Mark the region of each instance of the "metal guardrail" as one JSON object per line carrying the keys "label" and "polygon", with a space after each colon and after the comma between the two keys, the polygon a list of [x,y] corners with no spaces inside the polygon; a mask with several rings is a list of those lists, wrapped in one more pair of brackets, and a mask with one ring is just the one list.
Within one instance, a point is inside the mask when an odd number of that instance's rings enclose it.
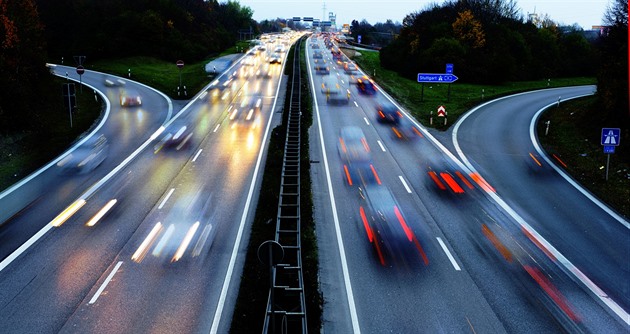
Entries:
{"label": "metal guardrail", "polygon": [[271,286],[266,311],[263,333],[307,333],[306,306],[302,270],[300,223],[300,158],[301,136],[301,100],[300,95],[301,85],[300,51],[301,39],[295,44],[290,96],[290,106],[288,114],[287,128],[284,153],[276,228],[275,241],[282,245],[284,252],[283,260],[271,269]]}

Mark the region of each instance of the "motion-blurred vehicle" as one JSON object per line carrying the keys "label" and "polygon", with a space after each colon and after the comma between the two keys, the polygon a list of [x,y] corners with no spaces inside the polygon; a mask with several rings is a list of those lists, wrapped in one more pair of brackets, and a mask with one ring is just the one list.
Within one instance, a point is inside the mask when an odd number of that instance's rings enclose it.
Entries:
{"label": "motion-blurred vehicle", "polygon": [[282,55],[278,52],[274,52],[269,58],[269,63],[274,64],[280,64],[282,61]]}
{"label": "motion-blurred vehicle", "polygon": [[356,84],[360,93],[367,95],[372,95],[376,94],[377,89],[373,81],[366,76],[361,76],[363,77],[357,78],[357,82]]}
{"label": "motion-blurred vehicle", "polygon": [[[360,195],[363,200],[360,210],[360,217],[367,234],[369,242],[373,245],[382,265],[386,265],[386,258],[396,257],[410,255],[408,251],[417,247],[408,247],[417,244],[417,239],[414,233],[408,225],[400,206],[399,206],[390,190],[385,186],[373,184],[367,184],[359,189]],[[421,247],[417,249],[421,252]]]}
{"label": "motion-blurred vehicle", "polygon": [[234,79],[229,78],[222,81],[215,80],[211,83],[208,90],[209,94],[210,101],[214,102],[218,100],[225,100],[229,98],[232,94],[235,89]]}
{"label": "motion-blurred vehicle", "polygon": [[392,104],[381,105],[382,104],[377,106],[376,111],[376,118],[379,123],[399,124],[401,119],[403,116],[401,112],[399,111],[397,107]]}
{"label": "motion-blurred vehicle", "polygon": [[120,105],[123,107],[139,106],[142,105],[142,100],[140,95],[137,91],[128,89],[123,89],[120,93]]}
{"label": "motion-blurred vehicle", "polygon": [[260,125],[261,119],[262,98],[251,96],[247,96],[242,99],[240,104],[229,111],[229,118],[233,128],[246,128],[255,129]]}
{"label": "motion-blurred vehicle", "polygon": [[349,185],[371,183],[376,182],[377,177],[373,168],[372,163],[371,150],[368,144],[365,136],[361,128],[354,126],[347,126],[340,129],[338,148],[338,152],[342,161],[344,176]]}
{"label": "motion-blurred vehicle", "polygon": [[347,89],[343,89],[339,82],[339,80],[333,77],[329,77],[324,80],[322,84],[321,90],[326,96],[326,102],[334,104],[345,104],[349,103],[350,99],[350,91]]}
{"label": "motion-blurred vehicle", "polygon": [[327,66],[323,64],[317,64],[319,65],[315,65],[315,73],[319,75],[326,75],[330,74],[330,68]]}
{"label": "motion-blurred vehicle", "polygon": [[161,146],[168,149],[173,149],[180,150],[189,146],[192,135],[193,135],[192,128],[185,119],[177,119],[170,124],[166,130],[163,138],[160,142]]}
{"label": "motion-blurred vehicle", "polygon": [[110,76],[106,76],[104,79],[104,82],[105,86],[110,87],[123,86],[127,83],[124,80]]}
{"label": "motion-blurred vehicle", "polygon": [[271,68],[269,63],[265,63],[258,67],[258,68],[256,72],[256,76],[259,77],[271,77],[272,75]]}
{"label": "motion-blurred vehicle", "polygon": [[358,70],[357,66],[353,63],[351,62],[346,62],[344,65],[344,72],[347,74],[355,74]]}
{"label": "motion-blurred vehicle", "polygon": [[103,162],[107,155],[109,147],[106,137],[102,134],[97,136],[93,136],[80,146],[60,160],[57,164],[62,174],[82,174],[87,173],[93,170]]}
{"label": "motion-blurred vehicle", "polygon": [[323,53],[320,51],[315,51],[313,54],[313,59],[323,59]]}

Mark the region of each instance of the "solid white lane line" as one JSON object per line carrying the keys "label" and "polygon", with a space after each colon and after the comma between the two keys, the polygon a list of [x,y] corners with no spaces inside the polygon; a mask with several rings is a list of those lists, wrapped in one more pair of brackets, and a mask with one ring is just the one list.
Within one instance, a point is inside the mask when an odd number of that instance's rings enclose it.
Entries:
{"label": "solid white lane line", "polygon": [[370,124],[367,118],[365,116],[364,119],[365,123],[369,126]]}
{"label": "solid white lane line", "polygon": [[399,178],[405,188],[408,193],[412,193],[412,191],[402,176],[399,176]]}
{"label": "solid white lane line", "polygon": [[195,162],[203,150],[204,149],[200,149],[196,154],[193,159],[192,162]]}
{"label": "solid white lane line", "polygon": [[435,238],[437,239],[441,247],[446,254],[456,271],[461,271],[461,269],[448,249],[445,244],[440,237]]}
{"label": "solid white lane line", "polygon": [[113,278],[116,273],[120,267],[123,263],[123,261],[119,261],[114,268],[107,277],[103,283],[89,302],[89,304],[94,304],[102,293],[106,287]]}
{"label": "solid white lane line", "polygon": [[168,192],[167,196],[166,196],[158,207],[158,209],[162,209],[163,208],[165,204],[173,193],[175,189],[173,188]]}
{"label": "solid white lane line", "polygon": [[385,151],[386,153],[386,150],[384,146],[380,140],[377,141],[377,142],[380,147],[384,153]]}

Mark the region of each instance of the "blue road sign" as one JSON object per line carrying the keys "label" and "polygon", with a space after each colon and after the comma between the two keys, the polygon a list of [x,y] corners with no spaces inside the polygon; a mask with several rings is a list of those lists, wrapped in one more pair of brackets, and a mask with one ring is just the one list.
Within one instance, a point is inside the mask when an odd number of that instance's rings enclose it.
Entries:
{"label": "blue road sign", "polygon": [[311,22],[313,21],[313,17],[304,17],[303,20],[307,22]]}
{"label": "blue road sign", "polygon": [[615,153],[615,146],[604,146],[604,153],[607,154],[611,154]]}
{"label": "blue road sign", "polygon": [[292,19],[294,22],[301,21],[301,18],[299,17],[293,17],[293,19]]}
{"label": "blue road sign", "polygon": [[453,74],[454,65],[450,63],[447,63],[446,66],[446,74]]}
{"label": "blue road sign", "polygon": [[601,145],[606,146],[619,146],[620,140],[620,129],[618,128],[602,128]]}
{"label": "blue road sign", "polygon": [[457,80],[459,78],[458,77],[452,74],[443,74],[423,73],[418,73],[417,80],[418,82],[431,83],[451,83]]}
{"label": "blue road sign", "polygon": [[357,38],[357,42],[360,44],[362,40],[362,35],[358,35]]}

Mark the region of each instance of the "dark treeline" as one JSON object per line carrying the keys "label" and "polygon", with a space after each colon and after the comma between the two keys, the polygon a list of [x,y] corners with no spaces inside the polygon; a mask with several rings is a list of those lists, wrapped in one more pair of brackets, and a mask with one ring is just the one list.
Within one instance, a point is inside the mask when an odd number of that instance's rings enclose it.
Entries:
{"label": "dark treeline", "polygon": [[0,0],[0,134],[24,131],[38,131],[45,128],[38,116],[44,111],[50,111],[60,90],[50,94],[52,78],[44,65],[47,61],[57,63],[64,57],[66,65],[75,65],[72,56],[87,56],[87,63],[100,59],[147,56],[173,62],[178,59],[195,62],[232,46],[238,38],[238,29],[256,28],[251,9],[233,1],[224,2],[200,0],[109,0],[105,1],[89,0]]}
{"label": "dark treeline", "polygon": [[361,21],[353,20],[351,24],[351,33],[354,41],[358,42],[360,35],[361,37],[361,44],[370,45],[380,47],[390,44],[400,32],[402,28],[402,24],[398,22],[394,23],[392,20],[388,20],[384,23],[377,23],[373,26],[364,19]]}
{"label": "dark treeline", "polygon": [[47,0],[36,0],[42,21],[45,27],[49,56],[55,59],[63,55],[86,55],[90,59],[133,56],[149,56],[171,61],[182,58],[191,61],[198,61],[213,53],[219,52],[234,44],[238,37],[237,30],[256,26],[249,7],[241,7],[238,2],[230,1],[220,3],[216,0],[109,0],[105,1]]}
{"label": "dark treeline", "polygon": [[445,63],[453,63],[458,77],[463,81],[475,83],[497,83],[509,81],[541,79],[557,77],[584,76],[594,76],[597,67],[595,50],[578,27],[558,27],[552,24],[525,22],[519,13],[514,2],[509,0],[498,1],[492,0],[451,0],[440,5],[434,4],[424,10],[407,15],[403,21],[403,27],[398,38],[381,52],[381,61],[384,66],[397,71],[407,77],[414,78],[418,72],[433,73],[443,73]]}

